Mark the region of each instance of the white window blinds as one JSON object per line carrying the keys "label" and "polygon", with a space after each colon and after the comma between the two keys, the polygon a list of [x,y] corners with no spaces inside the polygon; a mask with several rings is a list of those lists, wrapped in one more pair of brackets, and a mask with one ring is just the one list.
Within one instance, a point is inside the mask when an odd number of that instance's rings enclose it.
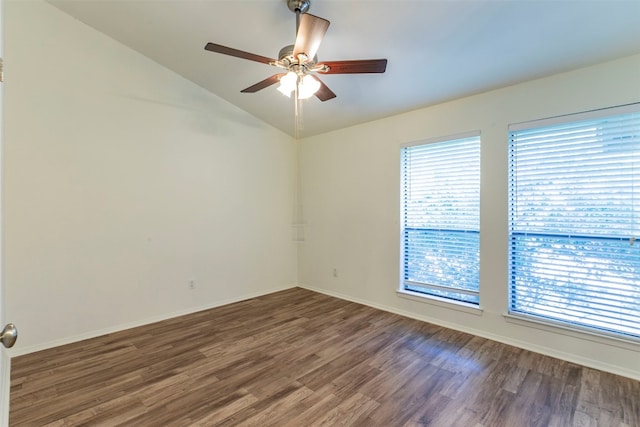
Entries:
{"label": "white window blinds", "polygon": [[455,139],[405,147],[401,148],[402,222],[402,289],[478,305],[479,299],[479,211],[480,189],[480,138],[477,134],[473,136],[466,135]]}
{"label": "white window blinds", "polygon": [[514,126],[510,127],[509,159],[509,286],[510,312],[560,322],[568,325],[640,339],[640,242],[636,241],[640,236],[640,104]]}

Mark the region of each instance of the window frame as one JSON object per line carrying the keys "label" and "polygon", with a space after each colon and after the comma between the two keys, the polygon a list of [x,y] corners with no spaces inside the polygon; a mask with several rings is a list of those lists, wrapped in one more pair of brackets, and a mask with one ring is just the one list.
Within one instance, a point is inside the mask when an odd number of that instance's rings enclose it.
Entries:
{"label": "window frame", "polygon": [[[609,118],[614,119],[628,113],[640,113],[640,103],[634,103],[625,105],[600,109],[596,110],[513,124],[509,125],[508,144],[509,156],[508,165],[509,181],[507,198],[509,207],[508,218],[508,233],[507,254],[508,258],[507,283],[507,311],[505,317],[518,321],[532,322],[533,324],[544,325],[578,333],[582,333],[637,344],[640,340],[640,328],[634,333],[624,332],[622,326],[616,330],[604,325],[594,326],[595,320],[581,322],[573,320],[563,319],[559,314],[555,317],[542,315],[516,308],[515,296],[516,280],[515,276],[514,257],[519,255],[514,251],[515,239],[515,234],[527,234],[527,231],[519,230],[515,233],[513,224],[514,214],[512,163],[512,144],[513,134],[520,131],[541,131],[548,127],[565,125],[578,124],[582,122]],[[554,235],[569,240],[582,238],[600,242],[611,241],[629,241],[629,239],[614,235],[598,234],[558,233]],[[631,228],[636,228],[637,218],[633,216],[635,202],[632,202],[632,216]],[[545,234],[530,228],[529,235]],[[631,231],[630,241],[633,246],[635,232]],[[635,178],[631,178],[631,188],[634,188]],[[615,138],[603,140],[602,145]],[[631,152],[636,153],[634,145]],[[636,137],[634,132],[629,137]],[[546,311],[553,312],[552,308]],[[598,302],[589,297],[591,301]]]}
{"label": "window frame", "polygon": [[[480,297],[480,201],[481,160],[481,131],[472,131],[453,135],[414,141],[400,145],[400,201],[400,221],[399,240],[400,244],[399,271],[399,287],[397,291],[398,296],[416,301],[424,302],[455,309],[474,314],[482,313]],[[405,181],[405,160],[404,149],[442,143],[463,141],[477,138],[477,209],[476,214],[477,230],[464,230],[465,233],[474,233],[478,236],[477,251],[477,265],[476,290],[469,292],[477,295],[477,302],[466,301],[430,293],[407,289],[407,284],[412,283],[418,286],[422,283],[416,283],[406,279],[406,253],[405,236],[406,238],[405,197],[404,185]],[[446,288],[445,291],[456,293],[456,288]],[[443,288],[435,284],[433,288]],[[459,230],[452,230],[459,233]]]}

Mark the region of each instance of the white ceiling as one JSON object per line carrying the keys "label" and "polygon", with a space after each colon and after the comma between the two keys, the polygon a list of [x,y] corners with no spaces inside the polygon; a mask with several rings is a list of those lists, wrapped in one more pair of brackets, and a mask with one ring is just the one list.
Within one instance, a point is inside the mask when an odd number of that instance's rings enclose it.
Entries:
{"label": "white ceiling", "polygon": [[[388,58],[387,72],[382,74],[326,75],[321,79],[338,95],[325,103],[313,98],[304,102],[304,128],[300,136],[310,136],[524,81],[629,55],[640,53],[640,1],[636,0],[386,0],[311,0],[310,12],[332,22],[318,52],[319,61]],[[290,135],[294,133],[293,102],[279,93],[275,85],[254,94],[241,94],[241,90],[281,70],[267,65],[205,51],[205,43],[212,42],[275,59],[280,49],[295,40],[295,16],[287,7],[285,0],[48,0],[51,4],[161,64]]]}

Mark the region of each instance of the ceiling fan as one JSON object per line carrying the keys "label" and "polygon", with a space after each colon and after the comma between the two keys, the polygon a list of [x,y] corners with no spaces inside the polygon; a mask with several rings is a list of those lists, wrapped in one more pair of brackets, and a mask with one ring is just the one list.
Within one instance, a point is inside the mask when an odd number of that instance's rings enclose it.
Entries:
{"label": "ceiling fan", "polygon": [[318,61],[316,53],[330,24],[328,20],[306,13],[310,6],[310,0],[287,0],[287,7],[296,14],[296,36],[295,43],[281,49],[277,60],[213,43],[207,43],[204,49],[214,52],[275,66],[284,70],[240,91],[244,93],[254,93],[280,82],[279,90],[287,96],[294,94],[296,100],[308,98],[314,95],[323,102],[336,97],[335,93],[330,89],[317,77],[316,73],[327,74],[384,73],[386,69],[387,59],[352,60],[334,61]]}

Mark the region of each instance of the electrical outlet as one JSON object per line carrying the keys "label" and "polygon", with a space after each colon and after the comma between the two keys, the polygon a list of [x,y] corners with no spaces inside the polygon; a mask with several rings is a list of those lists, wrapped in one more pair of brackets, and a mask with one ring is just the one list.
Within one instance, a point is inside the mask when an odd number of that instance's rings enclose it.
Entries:
{"label": "electrical outlet", "polygon": [[338,272],[337,268],[334,268],[332,274],[334,275],[332,276],[337,278],[338,276]]}
{"label": "electrical outlet", "polygon": [[195,280],[191,279],[193,280],[189,280],[188,285],[189,290],[194,290],[196,286]]}

